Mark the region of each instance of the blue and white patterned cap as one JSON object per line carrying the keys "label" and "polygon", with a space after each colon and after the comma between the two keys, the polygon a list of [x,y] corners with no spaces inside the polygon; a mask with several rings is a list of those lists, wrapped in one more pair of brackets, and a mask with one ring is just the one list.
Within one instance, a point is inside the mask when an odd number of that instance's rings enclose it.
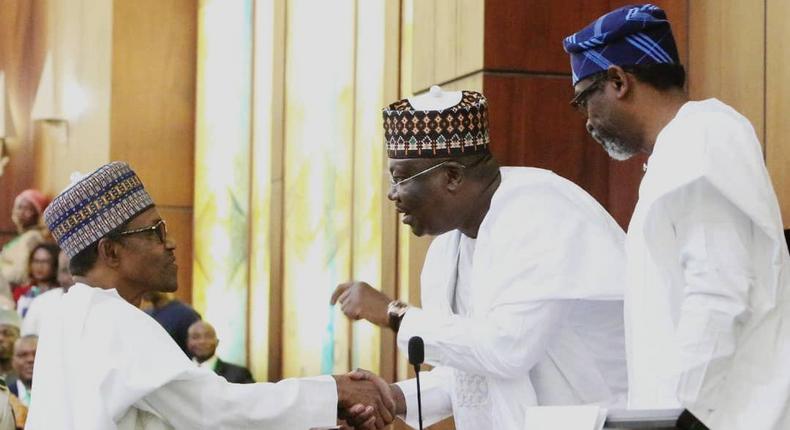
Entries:
{"label": "blue and white patterned cap", "polygon": [[80,179],[60,194],[56,196],[44,212],[45,222],[61,248],[71,258],[116,228],[122,225],[146,209],[154,205],[153,201],[144,188],[142,182],[128,164],[121,162],[112,162],[99,168],[91,174]]}
{"label": "blue and white patterned cap", "polygon": [[571,56],[572,78],[572,85],[593,74],[606,70],[612,65],[623,66],[658,64],[680,64],[676,45],[664,10],[651,4],[621,7],[602,16],[578,32],[565,38],[563,42],[564,48]]}

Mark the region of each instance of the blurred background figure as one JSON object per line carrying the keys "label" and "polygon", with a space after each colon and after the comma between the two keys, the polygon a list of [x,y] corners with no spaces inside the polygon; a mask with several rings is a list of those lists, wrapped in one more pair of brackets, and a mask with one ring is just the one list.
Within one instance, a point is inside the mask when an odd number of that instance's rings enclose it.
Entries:
{"label": "blurred background figure", "polygon": [[60,301],[62,297],[74,283],[69,268],[69,257],[61,250],[58,255],[57,264],[56,285],[43,292],[32,300],[23,319],[21,329],[22,335],[38,334],[43,320],[52,312],[54,308]]}
{"label": "blurred background figure", "polygon": [[201,316],[190,306],[175,298],[172,293],[154,292],[149,292],[144,298],[151,303],[151,307],[145,311],[162,325],[188,357],[189,355],[187,348],[187,336],[189,327],[196,321],[200,320]]}
{"label": "blurred background figure", "polygon": [[60,250],[57,245],[49,243],[42,243],[35,246],[30,254],[29,263],[29,270],[28,283],[16,286],[12,288],[13,297],[17,304],[16,307],[18,313],[24,318],[33,300],[41,294],[59,286],[57,278],[58,276],[58,261]]}
{"label": "blurred background figure", "polygon": [[20,336],[20,332],[21,320],[18,314],[14,310],[0,309],[0,378],[7,379],[16,376],[12,364],[12,360],[15,342]]}
{"label": "blurred background figure", "polygon": [[37,349],[38,336],[34,335],[28,335],[20,338],[15,342],[12,364],[17,376],[16,377],[8,378],[6,382],[10,390],[26,407],[30,405],[32,384],[35,358]]}
{"label": "blurred background figure", "polygon": [[205,321],[196,321],[189,327],[188,332],[187,346],[193,360],[200,367],[206,367],[223,377],[229,382],[234,383],[255,383],[250,371],[247,368],[226,362],[217,357],[216,350],[219,341],[212,325]]}
{"label": "blurred background figure", "polygon": [[25,283],[28,277],[28,263],[30,254],[36,246],[46,241],[48,237],[47,229],[41,224],[41,215],[47,204],[47,199],[43,193],[34,189],[28,189],[19,194],[15,199],[12,211],[12,220],[17,230],[17,235],[3,246],[0,256],[0,272],[3,276],[12,286]]}

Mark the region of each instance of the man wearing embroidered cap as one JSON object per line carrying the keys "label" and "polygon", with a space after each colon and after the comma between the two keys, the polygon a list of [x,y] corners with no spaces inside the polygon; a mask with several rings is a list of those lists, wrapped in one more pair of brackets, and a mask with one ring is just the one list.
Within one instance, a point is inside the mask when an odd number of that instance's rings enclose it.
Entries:
{"label": "man wearing embroidered cap", "polygon": [[165,224],[137,175],[125,163],[115,162],[103,166],[56,197],[45,212],[46,221],[58,243],[71,259],[70,266],[75,283],[63,297],[57,309],[43,322],[35,365],[34,393],[26,428],[31,430],[184,429],[243,429],[252,428],[302,429],[335,424],[339,407],[355,412],[362,427],[381,428],[393,418],[390,410],[394,408],[385,382],[353,381],[349,375],[287,380],[276,384],[265,383],[244,385],[230,384],[209,370],[196,367],[160,325],[137,307],[143,294],[152,291],[168,292],[176,290],[175,244],[167,234]]}
{"label": "man wearing embroidered cap", "polygon": [[[392,183],[388,196],[416,235],[437,235],[428,251],[421,275],[422,308],[392,300],[362,281],[339,285],[332,298],[349,318],[364,319],[397,332],[398,345],[404,352],[412,335],[424,339],[426,362],[436,367],[421,378],[424,424],[429,425],[453,414],[456,429],[522,429],[526,407],[537,405],[594,403],[613,407],[622,399],[626,389],[622,319],[622,230],[593,198],[570,182],[546,170],[523,167],[500,167],[490,153],[486,97],[473,91],[443,92],[437,88],[429,94],[395,102],[384,110],[384,132]],[[397,412],[414,428],[417,424],[416,383],[412,379],[392,386],[397,402]]]}
{"label": "man wearing embroidered cap", "polygon": [[717,99],[690,102],[684,90],[685,72],[679,62],[670,26],[663,10],[653,5],[635,5],[613,10],[564,40],[565,50],[570,54],[576,98],[571,102],[587,116],[587,130],[615,159],[626,159],[639,152],[650,155],[627,236],[628,280],[625,297],[629,382],[629,408],[687,408],[678,424],[683,428],[742,429],[790,429],[790,258],[783,242],[779,208],[753,127],[746,118]]}

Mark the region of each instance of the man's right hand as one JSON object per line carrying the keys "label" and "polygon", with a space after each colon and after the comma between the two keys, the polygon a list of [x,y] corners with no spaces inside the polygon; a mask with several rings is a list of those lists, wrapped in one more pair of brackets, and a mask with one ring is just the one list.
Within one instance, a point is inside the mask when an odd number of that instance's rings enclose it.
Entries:
{"label": "man's right hand", "polygon": [[[359,370],[343,375],[334,375],[337,384],[339,416],[358,428],[368,428],[383,429],[395,419],[395,403],[387,383],[379,377],[367,371]],[[367,416],[368,414],[359,414],[358,412],[363,410],[360,405],[370,407],[375,420]],[[351,376],[358,373],[365,374],[365,378]]]}

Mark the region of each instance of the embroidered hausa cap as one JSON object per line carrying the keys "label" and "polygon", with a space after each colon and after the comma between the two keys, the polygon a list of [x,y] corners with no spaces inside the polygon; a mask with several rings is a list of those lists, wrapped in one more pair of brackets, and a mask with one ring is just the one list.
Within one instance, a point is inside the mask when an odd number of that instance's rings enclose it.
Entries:
{"label": "embroidered hausa cap", "polygon": [[77,254],[154,204],[139,178],[127,163],[120,162],[112,162],[99,168],[89,175],[79,178],[65,190],[54,198],[44,213],[45,222],[60,246],[71,259]]}
{"label": "embroidered hausa cap", "polygon": [[665,11],[659,7],[652,4],[626,6],[616,9],[600,17],[581,30],[565,38],[563,42],[565,51],[570,54],[573,85],[585,78],[599,72],[607,70],[611,65],[624,66],[655,64],[679,64],[679,57],[675,41]]}
{"label": "embroidered hausa cap", "polygon": [[477,92],[469,91],[444,92],[438,87],[432,87],[429,93],[409,99],[403,99],[393,103],[383,110],[383,120],[385,143],[388,157],[392,159],[427,158],[444,158],[479,153],[487,153],[489,149],[488,109],[486,97]]}

